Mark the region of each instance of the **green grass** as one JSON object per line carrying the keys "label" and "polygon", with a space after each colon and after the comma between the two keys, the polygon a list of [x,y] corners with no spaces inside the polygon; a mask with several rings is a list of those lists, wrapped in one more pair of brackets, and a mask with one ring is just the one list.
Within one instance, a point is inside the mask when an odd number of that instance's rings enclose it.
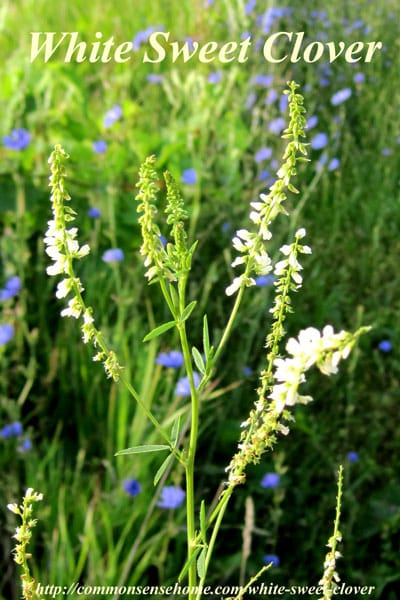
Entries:
{"label": "green grass", "polygon": [[[206,75],[220,67],[194,63],[143,65],[138,57],[125,65],[29,64],[29,31],[81,31],[89,40],[97,30],[124,42],[149,25],[162,25],[181,39],[218,40],[239,39],[243,31],[256,29],[240,2],[220,2],[204,10],[202,2],[112,3],[70,1],[53,10],[47,1],[4,2],[0,12],[0,57],[3,69],[0,91],[0,134],[7,135],[13,127],[25,127],[32,135],[31,145],[20,153],[0,148],[0,287],[14,273],[22,277],[22,292],[16,299],[0,304],[0,320],[14,323],[16,336],[0,350],[0,427],[19,419],[34,445],[29,452],[18,452],[15,439],[1,439],[1,538],[4,569],[0,581],[0,598],[19,598],[10,552],[14,519],[4,508],[30,486],[44,493],[32,548],[35,575],[39,581],[69,586],[75,580],[104,585],[174,582],[185,556],[184,511],[164,511],[151,504],[155,491],[151,481],[159,465],[155,458],[113,457],[123,446],[160,442],[122,388],[108,381],[81,343],[76,323],[60,318],[61,303],[54,298],[53,282],[46,276],[47,258],[41,241],[50,214],[47,158],[55,142],[63,145],[71,156],[68,181],[77,215],[81,242],[88,240],[93,252],[78,268],[88,298],[111,345],[117,349],[135,384],[162,423],[170,423],[178,411],[186,418],[187,400],[172,397],[178,374],[153,364],[158,351],[176,348],[179,341],[166,335],[144,345],[141,339],[156,325],[169,319],[156,286],[147,286],[138,250],[141,243],[134,198],[139,164],[149,154],[156,154],[159,174],[167,167],[179,180],[183,169],[195,167],[199,178],[194,186],[182,186],[190,213],[190,234],[199,241],[189,285],[189,298],[200,298],[190,329],[191,343],[201,347],[202,315],[206,310],[216,340],[232,304],[223,291],[233,277],[231,238],[237,228],[246,227],[249,202],[265,189],[266,181],[258,178],[269,162],[257,164],[253,155],[267,145],[278,160],[284,143],[267,129],[271,120],[281,115],[277,103],[265,105],[266,88],[251,85],[251,78],[258,73],[275,75],[272,87],[281,93],[289,77],[300,83],[309,115],[318,115],[318,125],[307,134],[326,132],[330,142],[324,150],[310,150],[311,162],[300,168],[296,183],[302,194],[290,198],[291,217],[278,221],[272,245],[275,254],[299,226],[305,226],[313,254],[304,261],[304,287],[294,302],[294,313],[287,324],[290,336],[309,325],[354,329],[362,322],[374,326],[340,374],[326,381],[311,377],[308,385],[316,402],[297,409],[293,430],[263,462],[249,471],[247,486],[239,489],[226,520],[211,572],[211,583],[238,583],[246,499],[253,498],[256,518],[246,576],[256,573],[266,553],[277,552],[282,563],[265,577],[278,582],[312,584],[319,579],[335,507],[335,472],[344,461],[343,558],[338,565],[343,582],[377,586],[377,599],[399,578],[400,487],[398,482],[399,322],[398,230],[399,214],[399,89],[397,29],[399,13],[395,1],[378,8],[365,2],[312,6],[328,12],[327,40],[381,39],[388,49],[369,64],[333,63],[326,87],[320,85],[321,65],[268,65],[256,51],[246,65],[225,65],[221,84],[208,84]],[[272,288],[249,288],[243,311],[204,406],[201,422],[196,501],[212,500],[237,443],[240,423],[254,402],[258,370],[264,366],[264,345],[273,293]],[[310,8],[294,1],[292,14],[272,30],[305,31],[312,40],[324,29],[323,21],[310,17]],[[264,473],[282,469],[282,485],[267,491],[258,485]],[[113,268],[100,258],[109,247],[122,247],[126,259]],[[124,118],[105,131],[102,118],[114,104],[122,105]],[[134,500],[123,492],[121,481],[131,476],[142,482],[142,492]],[[334,91],[351,86],[352,97],[337,108],[329,102]],[[338,170],[317,169],[322,153],[341,159]],[[368,34],[346,30],[342,18],[351,23],[361,17],[371,29]],[[104,138],[109,145],[104,156],[93,153],[92,142]],[[167,475],[166,484],[182,484],[183,473],[177,468]],[[165,75],[163,85],[152,85],[145,79],[150,71]],[[95,222],[86,215],[90,206],[101,208],[102,218]],[[384,354],[377,345],[387,338],[393,350]],[[256,91],[254,106],[244,109],[250,91]],[[347,452],[358,451],[360,461],[349,464]],[[363,84],[352,81],[356,71],[366,75]],[[244,365],[253,368],[253,375],[243,376]]]}

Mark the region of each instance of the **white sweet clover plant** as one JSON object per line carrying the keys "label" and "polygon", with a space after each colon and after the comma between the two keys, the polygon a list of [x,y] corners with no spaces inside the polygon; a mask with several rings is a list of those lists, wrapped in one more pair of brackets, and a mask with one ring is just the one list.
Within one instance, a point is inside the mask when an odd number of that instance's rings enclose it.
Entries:
{"label": "white sweet clover plant", "polygon": [[[248,464],[259,462],[263,453],[273,447],[279,434],[288,434],[288,422],[293,421],[292,408],[297,404],[308,404],[312,398],[301,393],[300,387],[305,381],[307,371],[315,365],[326,376],[337,372],[340,361],[347,358],[357,340],[368,328],[360,328],[354,333],[343,331],[335,333],[331,325],[327,325],[320,331],[311,326],[286,342],[286,356],[281,353],[281,344],[285,335],[284,322],[291,310],[291,295],[299,290],[302,284],[300,256],[310,254],[310,247],[302,243],[306,233],[302,227],[295,234],[293,242],[281,247],[282,258],[274,266],[265,246],[272,236],[271,225],[279,214],[289,214],[284,206],[287,192],[299,193],[292,183],[298,162],[307,161],[306,145],[303,141],[305,124],[303,98],[297,91],[297,83],[291,82],[288,87],[290,122],[282,137],[288,140],[276,181],[270,188],[268,194],[261,194],[259,200],[251,203],[250,217],[254,230],[239,229],[233,239],[233,246],[238,255],[232,262],[233,268],[241,267],[242,271],[226,289],[227,295],[235,298],[231,313],[219,342],[215,347],[211,345],[206,315],[204,319],[202,352],[190,346],[186,324],[196,305],[196,301],[186,302],[186,286],[196,245],[188,246],[184,223],[188,218],[178,187],[169,172],[164,175],[167,191],[166,223],[170,225],[170,241],[165,248],[160,241],[160,230],[156,222],[157,206],[158,176],[154,169],[155,157],[149,157],[140,169],[138,187],[138,209],[143,241],[139,252],[143,257],[149,283],[158,282],[171,313],[172,320],[156,328],[144,339],[151,339],[176,326],[180,340],[191,393],[189,437],[179,441],[179,423],[175,424],[170,435],[166,433],[132,387],[114,352],[108,348],[100,331],[95,327],[92,308],[86,306],[83,299],[83,285],[74,272],[73,261],[89,254],[88,246],[78,246],[76,227],[67,228],[76,215],[67,203],[70,198],[64,186],[65,171],[63,165],[67,155],[60,146],[56,146],[50,158],[51,172],[50,182],[53,216],[45,236],[46,252],[54,262],[48,269],[48,275],[63,275],[55,293],[58,298],[71,297],[61,315],[82,319],[83,342],[92,342],[97,351],[94,359],[102,362],[108,377],[122,381],[167,443],[162,448],[170,449],[171,454],[157,474],[170,467],[173,455],[185,469],[186,493],[188,560],[184,571],[188,572],[189,588],[204,584],[216,540],[229,499],[237,485],[244,482]],[[227,483],[218,503],[207,518],[203,502],[198,526],[195,512],[194,483],[194,469],[199,427],[200,397],[215,372],[216,366],[233,328],[245,289],[255,284],[255,277],[273,272],[276,293],[271,310],[271,327],[265,341],[266,365],[261,373],[255,404],[248,417],[243,423],[238,449],[227,468]],[[190,592],[189,600],[200,600],[200,593]],[[196,383],[194,367],[201,373],[201,381]],[[126,454],[140,452],[141,447],[120,452]]]}

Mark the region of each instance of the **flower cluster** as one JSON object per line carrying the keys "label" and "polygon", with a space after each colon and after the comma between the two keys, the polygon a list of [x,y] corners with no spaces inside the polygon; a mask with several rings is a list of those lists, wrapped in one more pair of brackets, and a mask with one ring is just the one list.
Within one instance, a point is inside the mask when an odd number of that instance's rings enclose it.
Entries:
{"label": "flower cluster", "polygon": [[197,243],[188,248],[184,222],[189,218],[176,181],[167,170],[164,174],[164,179],[167,191],[167,202],[165,210],[167,224],[171,226],[170,233],[173,242],[164,244],[165,241],[156,222],[157,209],[155,202],[158,189],[158,176],[154,169],[155,157],[150,155],[141,166],[139,172],[139,180],[137,184],[139,191],[135,199],[139,201],[137,212],[142,214],[139,219],[143,241],[139,252],[144,258],[144,266],[149,267],[145,274],[149,281],[166,279],[170,282],[183,281],[185,276],[190,270],[192,256]]}
{"label": "flower cluster", "polygon": [[91,307],[86,306],[82,297],[83,286],[79,278],[74,275],[73,260],[82,258],[88,254],[90,250],[88,244],[80,247],[76,237],[79,230],[75,227],[67,228],[67,223],[73,221],[76,213],[64,203],[71,199],[64,186],[65,173],[63,163],[69,157],[61,147],[57,145],[51,155],[49,161],[51,169],[50,184],[53,219],[48,222],[48,229],[45,235],[44,242],[46,246],[46,252],[53,262],[47,269],[48,275],[64,275],[65,277],[57,285],[56,298],[61,299],[73,294],[67,307],[61,311],[61,315],[83,320],[82,329],[84,343],[92,342],[95,347],[100,349],[93,360],[103,362],[104,368],[108,377],[118,380],[121,368],[114,353],[108,350],[103,340],[101,332],[96,329]]}
{"label": "flower cluster", "polygon": [[290,139],[283,157],[284,163],[277,173],[278,179],[271,185],[269,195],[261,194],[260,200],[251,203],[252,210],[249,216],[252,222],[258,227],[258,231],[254,233],[244,229],[237,231],[233,240],[234,249],[242,255],[233,260],[232,266],[245,265],[244,273],[233,280],[232,284],[227,287],[226,294],[231,295],[244,288],[256,284],[253,274],[257,276],[266,276],[272,269],[271,260],[265,249],[265,242],[270,239],[272,235],[270,229],[271,222],[281,213],[288,214],[282,205],[286,197],[285,189],[297,193],[296,188],[291,184],[291,180],[296,174],[296,165],[298,161],[305,160],[306,151],[305,144],[301,142],[300,138],[305,137],[304,129],[306,121],[303,115],[305,111],[302,96],[296,93],[297,84],[293,82],[289,84],[289,102],[290,122],[283,137]]}
{"label": "flower cluster", "polygon": [[321,332],[315,328],[311,327],[301,331],[297,339],[291,338],[287,341],[286,349],[290,356],[286,358],[276,358],[273,363],[275,370],[273,374],[273,382],[266,385],[262,384],[258,391],[258,399],[247,420],[242,423],[243,430],[237,452],[227,469],[229,473],[229,485],[233,486],[243,483],[245,479],[245,469],[249,463],[258,463],[262,454],[273,447],[276,441],[278,432],[287,435],[289,428],[283,421],[294,420],[288,408],[298,404],[306,404],[313,398],[299,394],[299,387],[305,380],[305,373],[315,364],[323,374],[330,375],[337,372],[339,362],[343,359],[347,358],[358,337],[370,328],[362,327],[353,334],[345,331],[335,333],[331,325],[327,325]]}
{"label": "flower cluster", "polygon": [[155,222],[155,216],[158,212],[154,202],[157,192],[157,175],[153,167],[155,160],[155,156],[149,156],[141,166],[139,172],[139,180],[136,187],[140,188],[135,200],[140,201],[136,211],[142,215],[138,218],[142,233],[142,244],[140,249],[140,253],[144,258],[144,267],[149,267],[145,274],[149,281],[160,274],[163,270],[163,247],[160,243],[160,237],[161,233],[159,228]]}
{"label": "flower cluster", "polygon": [[30,556],[27,552],[27,548],[32,536],[32,530],[35,526],[38,520],[32,519],[33,507],[33,503],[43,500],[43,494],[35,492],[32,488],[28,488],[25,494],[22,505],[12,504],[8,504],[7,508],[15,514],[21,517],[22,522],[21,526],[17,527],[14,537],[17,541],[14,551],[14,559],[16,563],[22,567],[21,582],[22,580],[22,592],[23,598],[27,600],[36,597],[36,582],[30,573],[29,567],[27,562]]}
{"label": "flower cluster", "polygon": [[338,372],[338,365],[341,360],[347,358],[356,340],[353,335],[345,331],[334,333],[333,327],[327,324],[321,332],[312,326],[299,332],[298,339],[290,338],[286,346],[286,350],[291,356],[287,358],[277,358],[274,363],[275,367],[274,378],[276,382],[269,396],[273,402],[275,411],[281,414],[286,406],[292,406],[298,403],[306,404],[313,399],[309,396],[303,396],[298,393],[299,385],[305,381],[305,372],[315,364],[323,374],[330,375]]}
{"label": "flower cluster", "polygon": [[329,549],[324,560],[324,572],[319,584],[323,589],[323,597],[318,600],[330,600],[335,593],[335,589],[340,581],[339,575],[336,569],[336,560],[341,557],[341,553],[336,550],[337,544],[342,541],[342,536],[339,527],[341,508],[343,477],[343,469],[341,465],[339,470],[338,483],[338,488],[336,510],[336,515],[334,523],[334,530],[333,534],[329,539],[327,545]]}

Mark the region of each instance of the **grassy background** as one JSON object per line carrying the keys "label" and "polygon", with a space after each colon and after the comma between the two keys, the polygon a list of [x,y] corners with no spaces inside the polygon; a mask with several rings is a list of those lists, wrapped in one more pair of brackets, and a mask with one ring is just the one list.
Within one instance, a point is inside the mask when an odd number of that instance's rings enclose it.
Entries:
{"label": "grassy background", "polygon": [[[336,470],[342,461],[345,466],[341,576],[345,582],[377,586],[376,598],[398,598],[400,502],[399,467],[399,274],[399,137],[398,8],[394,0],[379,7],[363,1],[307,5],[294,1],[290,15],[276,20],[269,31],[305,31],[309,40],[382,40],[386,49],[369,64],[269,64],[255,51],[246,65],[203,65],[197,62],[151,65],[141,63],[143,46],[129,64],[66,64],[59,60],[29,63],[30,31],[78,31],[90,42],[97,30],[123,43],[151,25],[164,27],[175,39],[236,40],[247,30],[255,40],[265,37],[255,19],[271,6],[259,0],[248,16],[243,2],[218,1],[206,8],[201,1],[136,3],[63,2],[55,9],[43,0],[1,3],[0,18],[2,81],[0,89],[0,134],[7,135],[14,127],[25,127],[32,135],[31,145],[19,153],[0,148],[1,284],[17,273],[24,284],[19,297],[0,305],[1,321],[15,324],[15,338],[0,349],[0,426],[20,419],[33,449],[21,454],[14,439],[0,439],[1,561],[0,598],[18,598],[17,584],[10,553],[14,516],[4,508],[30,485],[44,493],[31,559],[39,581],[63,585],[79,580],[89,584],[174,583],[184,557],[184,511],[164,511],[149,504],[155,493],[151,480],[159,464],[152,459],[114,458],[116,450],[148,440],[158,441],[123,389],[108,382],[81,343],[76,324],[59,318],[61,304],[54,299],[54,282],[48,279],[42,237],[49,217],[47,157],[55,143],[61,143],[70,154],[69,181],[82,241],[89,241],[93,252],[79,267],[87,296],[110,343],[118,350],[137,387],[162,421],[168,422],[178,410],[187,411],[186,400],[172,396],[178,374],[154,364],[158,351],[176,348],[177,340],[166,335],[145,345],[140,341],[150,328],[168,317],[155,286],[147,287],[138,251],[140,241],[134,197],[138,166],[148,154],[156,154],[158,171],[168,168],[179,180],[184,169],[196,168],[198,183],[182,187],[190,210],[190,234],[199,240],[190,286],[190,297],[201,299],[192,319],[191,344],[201,345],[201,316],[205,310],[217,340],[232,302],[223,293],[232,278],[230,240],[235,230],[247,224],[248,204],[269,184],[262,171],[275,172],[270,162],[256,163],[255,152],[267,145],[278,160],[284,143],[269,130],[271,120],[282,115],[278,101],[289,77],[300,83],[309,115],[319,117],[308,138],[324,131],[330,142],[324,150],[310,150],[311,162],[300,169],[296,184],[302,195],[288,199],[292,216],[278,221],[272,243],[272,254],[302,225],[314,253],[304,261],[305,286],[296,299],[287,331],[291,334],[308,325],[354,329],[361,322],[375,327],[337,377],[310,377],[308,387],[316,402],[297,409],[292,432],[262,464],[250,470],[246,487],[239,490],[226,520],[223,538],[211,571],[211,583],[237,583],[242,557],[242,535],[246,498],[254,500],[256,514],[247,576],[259,569],[265,553],[278,553],[281,565],[267,573],[266,581],[311,584],[319,579],[334,512]],[[244,308],[203,409],[198,467],[198,499],[212,500],[237,442],[240,423],[252,405],[268,322],[273,289],[249,288]],[[125,261],[112,267],[100,260],[104,249],[122,247]],[[274,469],[282,474],[280,487],[268,491],[260,487],[261,476]],[[121,481],[129,476],[140,480],[143,491],[133,500],[123,490]],[[105,131],[103,117],[115,103],[122,106],[123,118]],[[330,102],[333,93],[348,86],[353,91],[350,99],[335,108]],[[270,89],[253,83],[254,75],[274,75]],[[92,142],[103,138],[109,143],[105,155],[93,153]],[[100,208],[102,217],[94,222],[86,213],[91,205]],[[167,484],[183,484],[179,468],[170,474]],[[208,83],[208,74],[220,69],[221,83]],[[381,340],[390,340],[393,349],[386,354],[378,348]],[[146,79],[150,72],[164,76],[159,86]],[[330,172],[327,165],[332,157],[340,158],[340,167]],[[272,105],[264,102],[271,88],[279,93]],[[349,464],[347,452],[358,451],[359,461]],[[362,83],[354,82],[356,72],[366,76]],[[243,376],[244,366],[252,367],[253,375]],[[329,156],[325,166],[319,165],[322,154]]]}

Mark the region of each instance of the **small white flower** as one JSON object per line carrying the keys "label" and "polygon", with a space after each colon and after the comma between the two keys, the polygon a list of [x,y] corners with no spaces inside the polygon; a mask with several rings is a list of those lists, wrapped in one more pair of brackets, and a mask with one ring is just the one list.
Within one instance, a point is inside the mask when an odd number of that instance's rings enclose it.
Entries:
{"label": "small white flower", "polygon": [[292,246],[286,244],[281,247],[280,250],[286,256],[291,254],[292,250]]}
{"label": "small white flower", "polygon": [[235,237],[232,239],[232,243],[235,250],[239,252],[244,252],[247,250],[247,246],[243,243],[239,237]]}
{"label": "small white flower", "polygon": [[278,277],[283,274],[288,264],[288,259],[284,259],[284,260],[279,261],[275,264],[274,273],[277,277]]}
{"label": "small white flower", "polygon": [[232,267],[235,267],[241,264],[244,264],[246,260],[245,257],[241,256],[240,256],[236,258],[235,259],[231,264]]}
{"label": "small white flower", "polygon": [[64,279],[57,284],[56,298],[61,299],[67,296],[70,292],[72,288],[72,283],[73,283],[71,278],[67,278],[69,279]]}
{"label": "small white flower", "polygon": [[305,228],[299,228],[295,234],[295,236],[297,239],[301,239],[305,237],[306,233],[306,232]]}
{"label": "small white flower", "polygon": [[245,229],[241,229],[236,231],[236,236],[245,241],[247,241],[251,239],[252,235],[250,232]]}
{"label": "small white flower", "polygon": [[81,258],[89,254],[90,252],[90,247],[88,244],[84,244],[79,250],[78,253],[78,257]]}
{"label": "small white flower", "polygon": [[227,287],[225,291],[226,295],[230,296],[234,294],[237,290],[238,291],[242,284],[243,277],[241,276],[234,278],[234,279],[231,285]]}
{"label": "small white flower", "polygon": [[66,316],[72,317],[78,319],[80,316],[82,312],[82,307],[79,301],[75,296],[74,298],[73,298],[69,301],[68,305],[69,306],[61,311],[61,316],[65,317]]}

